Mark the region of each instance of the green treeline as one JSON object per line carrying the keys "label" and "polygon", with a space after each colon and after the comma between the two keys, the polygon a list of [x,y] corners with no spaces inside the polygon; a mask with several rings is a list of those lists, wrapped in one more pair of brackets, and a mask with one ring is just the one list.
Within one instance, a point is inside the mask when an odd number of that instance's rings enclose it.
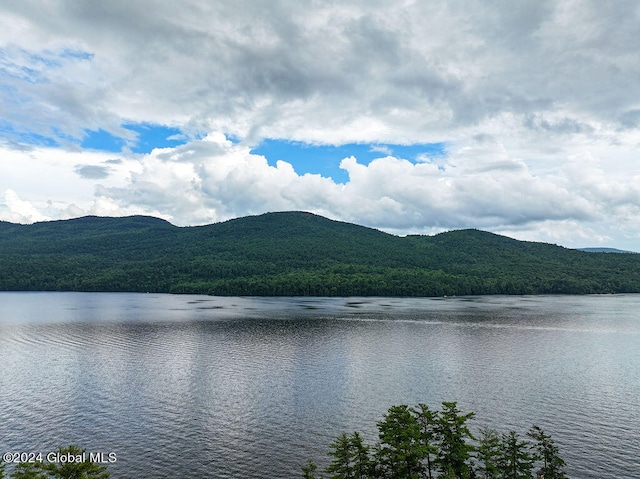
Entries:
{"label": "green treeline", "polygon": [[477,230],[459,230],[432,236],[399,237],[361,226],[334,221],[308,213],[286,212],[242,218],[208,226],[178,228],[163,220],[148,217],[106,218],[91,217],[23,225],[0,222],[0,291],[114,291],[279,296],[432,296],[486,294],[578,294],[640,292],[640,254],[589,253],[541,243],[524,242]]}
{"label": "green treeline", "polygon": [[[393,406],[378,424],[379,440],[374,446],[365,445],[359,432],[341,435],[332,442],[328,453],[332,460],[324,471],[330,479],[474,479],[527,479],[535,477],[547,479],[565,479],[564,462],[554,441],[536,425],[527,434],[528,440],[521,439],[514,430],[502,435],[489,428],[481,428],[477,438],[471,432],[467,423],[475,417],[474,413],[462,413],[455,402],[442,402],[442,410],[432,410],[422,403],[413,409],[405,405]],[[309,461],[302,469],[303,477],[307,479],[321,479],[316,463]]]}

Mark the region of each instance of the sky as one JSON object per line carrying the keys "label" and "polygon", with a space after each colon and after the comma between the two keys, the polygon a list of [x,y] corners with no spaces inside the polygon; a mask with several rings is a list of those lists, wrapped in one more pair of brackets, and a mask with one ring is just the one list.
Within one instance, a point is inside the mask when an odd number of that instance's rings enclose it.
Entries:
{"label": "sky", "polygon": [[452,0],[441,1],[325,0],[152,0],[89,2],[82,0],[6,0],[0,3],[0,220],[27,223],[85,216],[154,215],[179,226],[208,224],[271,211],[302,210],[399,234],[432,234],[453,229],[477,228],[525,240],[549,242],[569,247],[608,246],[640,252],[640,3],[635,0],[522,0],[516,1]]}

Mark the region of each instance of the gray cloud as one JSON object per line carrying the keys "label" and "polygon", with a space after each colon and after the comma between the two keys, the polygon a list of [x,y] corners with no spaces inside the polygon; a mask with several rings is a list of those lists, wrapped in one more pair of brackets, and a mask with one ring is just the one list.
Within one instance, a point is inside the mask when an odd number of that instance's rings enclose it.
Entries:
{"label": "gray cloud", "polygon": [[75,165],[75,172],[83,178],[88,179],[104,179],[108,177],[110,173],[110,169],[108,167],[96,165]]}
{"label": "gray cloud", "polygon": [[[436,124],[441,134],[457,136],[459,129],[479,124],[505,113],[532,117],[558,111],[578,124],[589,123],[581,118],[585,113],[596,119],[624,123],[629,97],[640,94],[640,57],[634,45],[640,33],[637,2],[579,2],[521,1],[504,9],[500,4],[467,1],[396,3],[326,2],[308,6],[289,1],[223,3],[219,2],[65,2],[42,8],[40,2],[28,1],[5,4],[0,8],[27,21],[37,38],[50,38],[59,43],[82,44],[94,58],[66,57],[55,73],[40,71],[47,83],[26,88],[25,80],[13,79],[11,83],[31,97],[34,109],[46,104],[54,108],[39,123],[43,128],[57,120],[64,132],[78,136],[78,129],[89,127],[116,131],[122,118],[155,121],[182,116],[184,125],[198,125],[244,136],[257,132],[305,140],[305,128],[321,128],[329,115],[338,127],[347,128],[354,116],[375,118],[393,130],[398,109],[422,116],[423,122],[403,124],[411,138],[428,136]],[[305,115],[307,125],[292,129],[286,119],[294,111]],[[85,69],[92,82],[71,81],[61,74]],[[42,48],[27,39],[21,50],[40,56]],[[350,141],[362,139],[352,131]],[[567,125],[559,124],[560,133],[566,132]],[[35,111],[20,114],[35,117]]]}

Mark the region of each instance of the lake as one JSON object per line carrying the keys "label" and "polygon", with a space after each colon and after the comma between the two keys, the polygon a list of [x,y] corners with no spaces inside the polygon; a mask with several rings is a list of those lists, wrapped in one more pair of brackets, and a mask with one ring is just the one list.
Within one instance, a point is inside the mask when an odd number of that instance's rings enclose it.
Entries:
{"label": "lake", "polygon": [[105,293],[2,293],[0,297],[0,452],[46,452],[74,443],[92,452],[115,453],[118,461],[109,466],[113,478],[301,478],[300,466],[310,459],[326,466],[328,444],[342,432],[360,431],[369,443],[376,441],[376,424],[391,405],[425,403],[437,409],[442,401],[457,401],[461,410],[478,414],[471,427],[490,426],[504,433],[512,429],[524,434],[535,423],[552,435],[567,463],[567,474],[574,479],[640,478],[640,295],[564,296],[501,296],[434,298],[252,298]]}

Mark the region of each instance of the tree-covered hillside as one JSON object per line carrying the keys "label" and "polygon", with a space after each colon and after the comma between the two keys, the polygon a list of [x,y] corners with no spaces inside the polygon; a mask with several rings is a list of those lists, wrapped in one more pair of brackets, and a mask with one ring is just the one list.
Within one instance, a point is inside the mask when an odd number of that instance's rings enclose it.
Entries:
{"label": "tree-covered hillside", "polygon": [[369,228],[331,220],[304,212],[281,212],[243,218],[206,226],[178,228],[161,219],[137,216],[122,218],[87,217],[70,220],[21,225],[0,222],[0,290],[17,290],[140,291],[234,295],[333,295],[430,296],[476,294],[515,294],[640,292],[640,255],[581,252],[543,243],[523,242],[477,230],[459,230],[432,236],[398,237]]}

